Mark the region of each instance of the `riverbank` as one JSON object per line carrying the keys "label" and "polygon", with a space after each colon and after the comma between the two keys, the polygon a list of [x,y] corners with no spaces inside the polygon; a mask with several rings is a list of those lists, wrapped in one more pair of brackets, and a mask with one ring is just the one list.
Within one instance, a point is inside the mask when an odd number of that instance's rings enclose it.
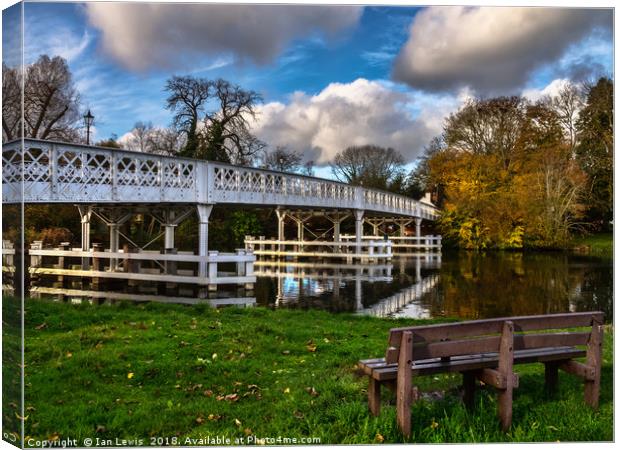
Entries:
{"label": "riverbank", "polygon": [[[144,446],[152,443],[151,438],[176,439],[177,444],[200,444],[200,438],[283,438],[318,438],[321,443],[392,443],[404,441],[396,426],[394,407],[385,407],[378,419],[368,415],[366,403],[366,379],[356,374],[355,365],[358,359],[382,355],[390,327],[426,323],[430,321],[382,319],[317,311],[272,310],[260,308],[214,310],[207,307],[154,304],[139,305],[79,306],[31,300],[26,302],[26,435],[38,439],[143,439]],[[609,325],[605,338],[600,411],[594,412],[583,406],[583,386],[575,377],[560,374],[561,391],[558,398],[541,400],[545,373],[542,365],[519,366],[520,386],[515,395],[513,426],[508,434],[501,433],[495,417],[496,397],[486,390],[479,391],[474,413],[467,413],[458,398],[459,375],[424,376],[418,380],[422,391],[433,391],[435,400],[422,401],[414,407],[412,442],[612,441],[613,437],[612,368],[612,337]],[[3,299],[5,318],[16,303]],[[19,412],[5,397],[5,410],[12,415]],[[5,324],[5,340],[11,338],[11,326]]]}
{"label": "riverbank", "polygon": [[609,257],[613,257],[613,233],[600,233],[596,234],[575,238],[571,245],[574,250],[590,254],[594,256]]}

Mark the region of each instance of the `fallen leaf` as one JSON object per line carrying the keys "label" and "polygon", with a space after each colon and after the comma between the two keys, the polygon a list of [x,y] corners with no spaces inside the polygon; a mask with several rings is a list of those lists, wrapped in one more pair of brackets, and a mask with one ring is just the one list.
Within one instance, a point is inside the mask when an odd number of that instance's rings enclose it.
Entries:
{"label": "fallen leaf", "polygon": [[128,380],[129,379],[132,379],[134,377],[134,373],[133,372],[129,372],[127,375]]}
{"label": "fallen leaf", "polygon": [[45,322],[35,327],[35,329],[40,330],[45,329],[47,327],[47,323]]}
{"label": "fallen leaf", "polygon": [[289,350],[285,350],[281,352],[283,355],[289,355],[290,353],[290,351]]}
{"label": "fallen leaf", "polygon": [[51,441],[55,441],[59,440],[60,436],[57,432],[54,432],[54,433],[48,436],[48,440]]}
{"label": "fallen leaf", "polygon": [[66,355],[67,358],[71,358],[73,356],[71,352],[67,352]]}
{"label": "fallen leaf", "polygon": [[214,360],[217,359],[218,356],[217,353],[213,353],[212,355],[212,359]]}
{"label": "fallen leaf", "polygon": [[283,392],[286,394],[290,393],[290,387],[289,389],[288,387],[284,389]]}
{"label": "fallen leaf", "polygon": [[375,441],[380,443],[384,442],[384,438],[381,434],[377,433],[375,437]]}
{"label": "fallen leaf", "polygon": [[225,396],[225,400],[229,401],[233,401],[234,402],[238,400],[239,399],[239,395],[235,393],[233,394],[229,394]]}
{"label": "fallen leaf", "polygon": [[306,387],[305,390],[313,397],[317,397],[319,394],[315,389],[314,387]]}
{"label": "fallen leaf", "polygon": [[299,419],[303,419],[304,418],[304,414],[301,412],[296,410],[293,415],[297,418]]}
{"label": "fallen leaf", "polygon": [[205,390],[203,394],[208,397],[212,397],[213,395],[213,391],[211,390]]}
{"label": "fallen leaf", "polygon": [[249,428],[245,428],[244,431],[244,433],[248,436],[252,434],[252,430]]}
{"label": "fallen leaf", "polygon": [[242,425],[242,422],[236,418],[234,420],[235,425],[239,427]]}
{"label": "fallen leaf", "polygon": [[196,418],[195,421],[197,424],[201,424],[205,422],[205,419],[199,416],[199,417]]}
{"label": "fallen leaf", "polygon": [[211,414],[209,414],[208,419],[208,420],[213,421],[218,421],[221,417],[221,415]]}
{"label": "fallen leaf", "polygon": [[102,433],[106,432],[106,427],[102,425],[97,425],[95,432],[98,433]]}
{"label": "fallen leaf", "polygon": [[308,347],[306,347],[309,352],[316,352],[317,348],[316,344],[311,343],[306,346]]}

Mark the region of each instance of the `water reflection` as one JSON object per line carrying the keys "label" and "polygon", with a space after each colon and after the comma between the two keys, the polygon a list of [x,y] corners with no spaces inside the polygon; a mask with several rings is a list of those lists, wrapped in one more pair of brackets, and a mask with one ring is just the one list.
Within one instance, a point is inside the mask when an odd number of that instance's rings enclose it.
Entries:
{"label": "water reflection", "polygon": [[613,277],[612,260],[567,253],[477,253],[460,252],[448,254],[395,259],[392,265],[384,266],[340,265],[335,264],[261,261],[257,263],[258,280],[255,291],[258,304],[273,307],[318,308],[336,312],[353,312],[383,316],[420,318],[437,317],[454,317],[468,319],[592,310],[602,310],[611,321],[613,306]]}

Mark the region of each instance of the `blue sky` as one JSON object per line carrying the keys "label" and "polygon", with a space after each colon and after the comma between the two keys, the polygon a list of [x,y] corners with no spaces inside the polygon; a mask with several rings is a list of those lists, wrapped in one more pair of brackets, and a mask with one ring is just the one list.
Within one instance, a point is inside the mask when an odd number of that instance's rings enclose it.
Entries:
{"label": "blue sky", "polygon": [[[432,8],[371,6],[311,7],[276,6],[266,12],[255,6],[220,6],[217,11],[208,5],[170,5],[172,9],[152,8],[147,4],[25,3],[25,61],[30,64],[42,53],[66,57],[85,108],[90,108],[96,118],[96,139],[128,133],[136,121],[150,121],[156,126],[169,126],[172,117],[165,108],[164,82],[173,74],[213,78],[221,77],[263,94],[264,102],[255,132],[270,145],[286,145],[320,164],[326,164],[346,144],[372,143],[397,148],[412,163],[432,136],[439,134],[443,118],[469,97],[526,93],[533,98],[551,92],[561,84],[557,81],[613,74],[612,15],[610,11],[516,8]],[[3,44],[5,62],[11,62],[9,47],[15,47],[16,32],[10,30],[13,8],[4,11]]]}

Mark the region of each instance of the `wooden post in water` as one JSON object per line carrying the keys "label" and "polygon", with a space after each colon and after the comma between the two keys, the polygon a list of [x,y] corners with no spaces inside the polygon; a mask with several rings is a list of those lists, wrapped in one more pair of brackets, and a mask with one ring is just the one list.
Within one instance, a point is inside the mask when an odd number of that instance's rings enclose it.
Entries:
{"label": "wooden post in water", "polygon": [[[102,267],[100,258],[93,254],[102,251],[102,244],[98,243],[93,243],[92,252],[93,252],[92,261],[92,271],[96,272],[101,271]],[[92,290],[99,291],[102,287],[102,281],[98,276],[93,276],[91,280],[91,286]]]}
{"label": "wooden post in water", "polygon": [[[165,294],[173,296],[178,294],[178,283],[169,282],[165,284]],[[166,266],[166,274],[173,275],[177,275],[177,261],[166,261],[165,268]],[[167,254],[177,254],[177,248],[170,248],[163,251]]]}
{"label": "wooden post in water", "polygon": [[209,251],[209,256],[210,262],[209,260],[208,267],[208,278],[209,282],[208,286],[209,296],[212,296],[217,290],[217,284],[216,284],[218,268],[218,264],[216,260],[219,253],[218,251]]}
{"label": "wooden post in water", "polygon": [[[56,287],[62,289],[67,287],[67,278],[62,274],[57,277]],[[60,255],[58,258],[58,268],[63,270],[67,269],[67,263],[66,259],[64,255]],[[70,242],[62,242],[59,246],[59,250],[64,251],[69,251]],[[56,297],[58,301],[64,301],[64,294],[60,294]]]}

